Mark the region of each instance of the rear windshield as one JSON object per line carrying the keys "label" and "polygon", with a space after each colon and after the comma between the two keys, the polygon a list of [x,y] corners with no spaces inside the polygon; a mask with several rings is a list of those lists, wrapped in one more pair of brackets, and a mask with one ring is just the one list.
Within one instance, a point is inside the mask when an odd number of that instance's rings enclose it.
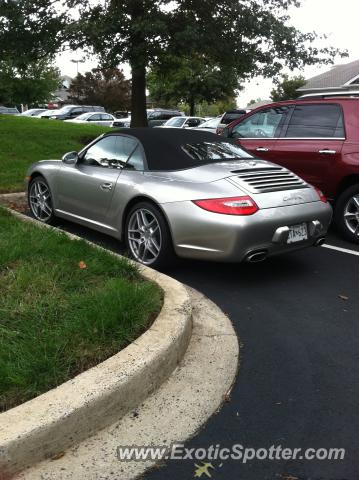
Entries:
{"label": "rear windshield", "polygon": [[219,162],[229,160],[237,160],[245,158],[253,158],[250,154],[236,145],[228,142],[202,142],[200,143],[196,143],[186,144],[182,146],[182,150],[192,159],[198,162],[198,166],[202,164]]}

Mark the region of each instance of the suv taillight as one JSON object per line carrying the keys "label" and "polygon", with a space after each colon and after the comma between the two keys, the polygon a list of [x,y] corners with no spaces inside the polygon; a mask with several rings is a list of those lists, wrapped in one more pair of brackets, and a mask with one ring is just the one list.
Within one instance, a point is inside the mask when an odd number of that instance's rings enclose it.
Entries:
{"label": "suv taillight", "polygon": [[247,196],[243,196],[239,197],[220,198],[212,199],[206,199],[193,201],[196,205],[205,210],[212,212],[221,214],[234,215],[252,215],[258,211],[259,209],[257,205],[251,197]]}

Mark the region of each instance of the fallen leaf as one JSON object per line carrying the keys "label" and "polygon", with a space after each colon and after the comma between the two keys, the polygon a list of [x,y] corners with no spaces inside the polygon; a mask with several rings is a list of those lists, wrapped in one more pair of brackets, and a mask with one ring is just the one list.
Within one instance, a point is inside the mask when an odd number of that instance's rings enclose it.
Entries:
{"label": "fallen leaf", "polygon": [[229,403],[231,401],[231,397],[229,393],[225,395],[224,398],[224,402]]}
{"label": "fallen leaf", "polygon": [[51,460],[57,460],[61,458],[65,455],[65,452],[59,452],[59,453],[55,455],[52,458],[51,456]]}
{"label": "fallen leaf", "polygon": [[86,269],[87,267],[86,263],[82,261],[80,261],[78,265],[80,269]]}

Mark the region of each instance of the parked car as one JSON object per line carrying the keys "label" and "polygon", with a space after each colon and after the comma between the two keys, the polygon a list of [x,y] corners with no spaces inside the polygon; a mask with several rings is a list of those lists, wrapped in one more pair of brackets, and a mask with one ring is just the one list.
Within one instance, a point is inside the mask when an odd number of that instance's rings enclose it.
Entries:
{"label": "parked car", "polygon": [[104,108],[100,106],[77,105],[66,105],[60,109],[53,115],[49,117],[49,119],[58,120],[64,120],[71,119],[75,118],[84,113],[89,112],[105,112]]}
{"label": "parked car", "polygon": [[52,116],[55,116],[59,111],[59,109],[48,109],[38,115],[37,114],[37,118],[48,119]]}
{"label": "parked car", "polygon": [[[57,216],[77,222],[126,241],[131,257],[144,264],[159,267],[166,266],[174,254],[183,257],[231,262],[264,260],[268,256],[323,243],[332,213],[331,208],[320,192],[286,169],[275,164],[254,158],[232,140],[210,133],[184,129],[158,129],[135,128],[102,135],[79,152],[68,152],[62,159],[37,162],[27,172],[28,205],[33,215],[42,222],[49,223]],[[279,177],[274,184],[273,177]]]}
{"label": "parked car", "polygon": [[8,107],[0,106],[0,114],[14,115],[18,115],[20,114],[19,110],[15,107]]}
{"label": "parked car", "polygon": [[214,118],[210,119],[203,123],[199,126],[195,128],[195,130],[199,130],[215,133],[217,132],[217,128],[220,122],[221,118],[222,117],[216,117],[218,118]]}
{"label": "parked car", "polygon": [[321,189],[334,205],[334,223],[345,238],[359,244],[359,98],[345,98],[342,94],[342,98],[313,98],[275,103],[255,110],[229,125],[224,132],[225,136],[232,138],[240,145],[261,158],[275,162],[290,169],[310,183]]}
{"label": "parked car", "polygon": [[131,120],[131,115],[129,115],[129,116],[121,118],[117,118],[112,122],[111,127],[114,128],[130,128]]}
{"label": "parked car", "polygon": [[105,126],[111,126],[115,118],[113,115],[107,113],[101,112],[88,112],[81,115],[80,115],[74,119],[69,120],[65,120],[65,122],[78,123],[88,123]]}
{"label": "parked car", "polygon": [[197,127],[205,122],[205,119],[201,117],[179,116],[181,117],[173,117],[165,122],[164,124],[159,126],[159,128],[192,128]]}
{"label": "parked car", "polygon": [[[164,124],[165,122],[173,117],[184,116],[183,112],[177,110],[155,109],[148,109],[147,114],[148,126],[151,127],[158,126]],[[112,125],[113,128],[130,128],[131,118],[129,115],[129,117],[115,120]]]}
{"label": "parked car", "polygon": [[155,110],[149,111],[148,118],[148,126],[151,127],[162,125],[168,120],[174,117],[177,117],[184,116],[183,112],[177,111],[179,110],[157,109],[153,109]]}
{"label": "parked car", "polygon": [[216,132],[217,134],[221,134],[226,126],[235,120],[241,117],[246,114],[249,110],[241,109],[231,109],[233,110],[226,111],[222,116],[217,127],[217,131]]}
{"label": "parked car", "polygon": [[120,119],[124,118],[128,118],[130,116],[130,112],[122,110],[117,110],[119,111],[115,111],[114,114],[115,118]]}
{"label": "parked car", "polygon": [[38,108],[33,108],[35,109],[30,109],[25,111],[20,114],[21,116],[34,117],[38,116],[40,114],[46,111],[48,109]]}

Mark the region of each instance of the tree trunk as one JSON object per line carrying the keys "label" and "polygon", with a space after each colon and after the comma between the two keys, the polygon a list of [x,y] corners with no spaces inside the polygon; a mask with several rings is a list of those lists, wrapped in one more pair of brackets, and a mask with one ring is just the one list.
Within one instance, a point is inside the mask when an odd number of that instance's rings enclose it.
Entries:
{"label": "tree trunk", "polygon": [[194,116],[195,114],[195,101],[194,97],[191,97],[189,102],[190,110],[190,116]]}
{"label": "tree trunk", "polygon": [[148,125],[147,121],[146,104],[146,69],[144,64],[139,64],[136,62],[131,65],[132,73],[132,83],[131,106],[131,127],[147,127]]}

